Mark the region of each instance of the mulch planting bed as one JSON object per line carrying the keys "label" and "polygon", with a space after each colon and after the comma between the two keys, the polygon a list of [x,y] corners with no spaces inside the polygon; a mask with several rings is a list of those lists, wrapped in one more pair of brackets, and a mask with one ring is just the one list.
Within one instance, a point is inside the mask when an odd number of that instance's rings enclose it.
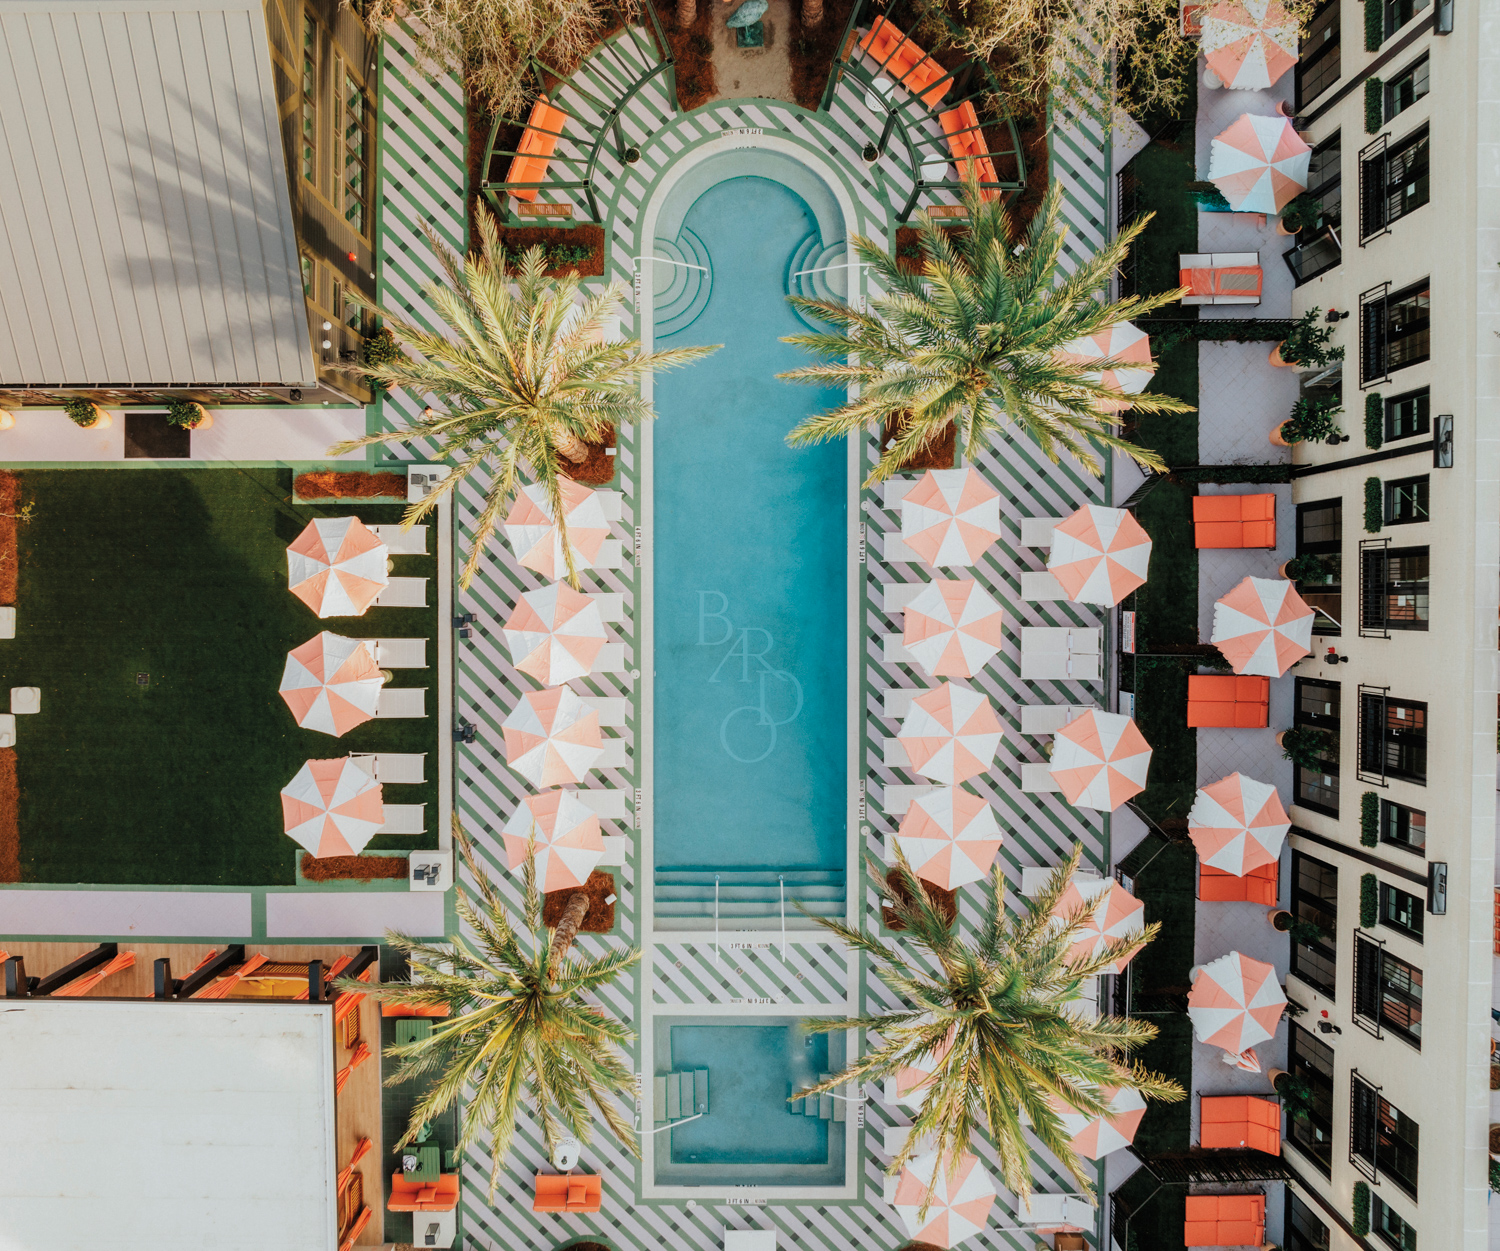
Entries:
{"label": "mulch planting bed", "polygon": [[294,485],[294,492],[299,499],[371,499],[380,498],[405,500],[407,491],[405,475],[389,472],[383,473],[312,471],[297,476]]}
{"label": "mulch planting bed", "polygon": [[17,513],[21,505],[20,484],[13,474],[0,471],[0,605],[14,605],[16,601],[18,578],[17,537]]}
{"label": "mulch planting bed", "polygon": [[[951,469],[955,463],[957,430],[955,425],[950,422],[944,435],[930,443],[907,461],[903,466],[904,470],[921,471],[932,469]],[[888,449],[895,440],[894,422],[888,421],[885,426],[882,441],[882,450]]]}
{"label": "mulch planting bed", "polygon": [[301,862],[301,875],[309,881],[404,879],[410,862],[404,857],[358,856],[344,856],[316,858],[309,853],[304,853]]}
{"label": "mulch planting bed", "polygon": [[14,749],[0,749],[0,883],[14,883],[21,881],[20,860],[19,856],[17,758]]}
{"label": "mulch planting bed", "polygon": [[589,455],[584,461],[577,464],[559,456],[559,469],[563,476],[590,486],[602,486],[610,484],[614,478],[618,456],[608,454],[607,449],[616,447],[616,434],[611,430],[601,443],[588,443]]}
{"label": "mulch planting bed", "polygon": [[[615,882],[612,874],[596,869],[583,887],[589,897],[589,908],[580,926],[580,932],[605,933],[613,930],[615,921],[615,903],[605,903],[606,899],[615,893]],[[543,904],[543,923],[549,927],[556,927],[563,917],[568,901],[578,891],[564,889],[545,894]]]}
{"label": "mulch planting bed", "polygon": [[716,72],[712,59],[713,49],[712,26],[718,6],[716,0],[698,0],[694,22],[688,28],[679,25],[675,8],[669,11],[659,11],[664,23],[664,30],[675,59],[676,84],[679,107],[684,111],[691,111],[718,95]]}
{"label": "mulch planting bed", "polygon": [[[933,883],[922,881],[922,885],[940,913],[951,927],[956,918],[956,892],[937,887]],[[898,869],[891,869],[886,876],[887,890],[895,898],[903,903],[910,901],[910,895],[903,884]],[[882,920],[886,928],[899,931],[905,927],[890,908],[882,908]]]}

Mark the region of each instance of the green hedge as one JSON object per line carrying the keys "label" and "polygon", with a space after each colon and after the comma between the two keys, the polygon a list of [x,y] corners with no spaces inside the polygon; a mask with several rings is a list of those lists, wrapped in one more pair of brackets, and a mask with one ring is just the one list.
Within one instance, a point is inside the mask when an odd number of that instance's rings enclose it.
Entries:
{"label": "green hedge", "polygon": [[1364,0],[1365,47],[1367,51],[1378,51],[1384,39],[1384,0]]}
{"label": "green hedge", "polygon": [[1354,1184],[1353,1193],[1352,1230],[1356,1237],[1366,1237],[1370,1230],[1370,1191],[1367,1183],[1361,1181]]}
{"label": "green hedge", "polygon": [[1365,929],[1371,929],[1378,923],[1379,913],[1379,904],[1378,883],[1376,877],[1372,872],[1361,875],[1360,884],[1360,926]]}
{"label": "green hedge", "polygon": [[1384,527],[1383,504],[1383,481],[1377,477],[1368,477],[1364,485],[1364,528],[1369,533],[1377,533]]}
{"label": "green hedge", "polygon": [[1379,132],[1384,122],[1384,108],[1383,81],[1377,77],[1371,77],[1365,81],[1364,90],[1365,125],[1367,134],[1375,134]]}
{"label": "green hedge", "polygon": [[1365,440],[1367,448],[1377,451],[1383,444],[1384,407],[1382,394],[1378,393],[1367,393],[1365,400]]}
{"label": "green hedge", "polygon": [[1180,319],[1142,319],[1141,326],[1151,334],[1153,353],[1157,359],[1176,346],[1189,341],[1206,342],[1280,342],[1288,336],[1294,323],[1289,318],[1245,319],[1224,318],[1196,320]]}
{"label": "green hedge", "polygon": [[1374,847],[1378,842],[1379,800],[1377,794],[1372,791],[1365,791],[1361,797],[1360,825],[1361,829],[1360,841],[1363,846]]}

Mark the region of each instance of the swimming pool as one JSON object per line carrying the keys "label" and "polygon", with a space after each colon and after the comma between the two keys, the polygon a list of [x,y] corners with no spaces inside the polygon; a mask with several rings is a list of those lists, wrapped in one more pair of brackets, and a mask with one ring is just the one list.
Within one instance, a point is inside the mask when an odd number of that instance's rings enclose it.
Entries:
{"label": "swimming pool", "polygon": [[826,187],[820,196],[804,166],[786,172],[805,194],[762,174],[721,177],[728,170],[767,169],[765,153],[718,156],[671,193],[658,225],[657,255],[679,257],[710,272],[655,263],[657,346],[722,342],[725,347],[703,363],[656,378],[652,442],[654,599],[653,820],[657,918],[688,926],[714,915],[714,877],[719,878],[720,915],[742,925],[779,915],[778,876],[785,879],[787,899],[798,898],[831,915],[844,911],[847,795],[846,515],[847,453],[842,443],[792,451],[784,436],[803,416],[841,402],[841,393],[780,382],[774,376],[806,359],[779,338],[804,328],[784,299],[791,276],[842,247],[842,221]]}
{"label": "swimming pool", "polygon": [[794,1089],[804,1089],[843,1063],[844,1037],[804,1034],[793,1017],[743,1019],[658,1017],[653,1030],[655,1073],[659,1076],[689,1071],[706,1074],[707,1114],[653,1136],[655,1180],[658,1185],[770,1185],[829,1186],[844,1183],[846,1104],[833,1119],[833,1101],[813,1115],[787,1101]]}

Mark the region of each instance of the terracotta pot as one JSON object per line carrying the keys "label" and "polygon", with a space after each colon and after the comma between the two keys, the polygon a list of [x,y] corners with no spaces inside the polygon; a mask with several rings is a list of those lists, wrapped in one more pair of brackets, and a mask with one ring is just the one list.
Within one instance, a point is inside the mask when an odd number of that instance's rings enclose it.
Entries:
{"label": "terracotta pot", "polygon": [[1281,351],[1284,341],[1277,343],[1269,355],[1268,359],[1270,364],[1282,367],[1297,368],[1296,365],[1286,361],[1282,358]]}
{"label": "terracotta pot", "polygon": [[1285,226],[1282,219],[1278,217],[1276,221],[1276,234],[1284,236],[1294,236],[1300,232],[1301,226],[1294,230],[1288,229]]}
{"label": "terracotta pot", "polygon": [[1288,1071],[1276,1068],[1267,1069],[1267,1077],[1272,1087],[1273,1091],[1276,1089],[1276,1083],[1279,1078],[1289,1075]]}
{"label": "terracotta pot", "polygon": [[79,428],[89,430],[106,429],[112,426],[112,416],[101,408],[98,404],[93,404],[93,408],[95,415],[94,421]]}
{"label": "terracotta pot", "polygon": [[202,418],[189,429],[197,431],[207,430],[213,426],[213,416],[204,409]]}
{"label": "terracotta pot", "polygon": [[1273,907],[1267,911],[1267,919],[1278,932],[1289,932],[1289,930],[1282,930],[1275,926],[1277,918],[1283,916],[1288,919],[1288,926],[1290,923],[1291,915],[1287,910]]}
{"label": "terracotta pot", "polygon": [[1291,561],[1281,562],[1278,568],[1277,575],[1279,577],[1290,580],[1287,571]]}
{"label": "terracotta pot", "polygon": [[1268,435],[1268,440],[1273,446],[1290,447],[1291,443],[1282,436],[1282,429],[1285,423],[1278,423]]}
{"label": "terracotta pot", "polygon": [[1278,747],[1283,747],[1286,731],[1276,733],[1274,741]]}

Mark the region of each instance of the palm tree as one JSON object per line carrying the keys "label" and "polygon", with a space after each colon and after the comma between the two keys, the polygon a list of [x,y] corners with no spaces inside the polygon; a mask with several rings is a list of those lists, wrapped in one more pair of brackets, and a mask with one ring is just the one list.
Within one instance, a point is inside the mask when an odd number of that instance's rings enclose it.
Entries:
{"label": "palm tree", "polygon": [[467,587],[478,567],[483,550],[519,487],[523,462],[529,467],[531,479],[544,487],[564,542],[569,579],[576,588],[578,579],[562,509],[560,457],[577,464],[588,457],[587,443],[601,441],[612,428],[656,416],[638,388],[641,376],[701,359],[716,347],[686,347],[645,354],[638,339],[603,342],[606,321],[624,293],[615,283],[595,295],[580,297],[580,280],[575,271],[558,280],[545,278],[542,247],[532,247],[521,259],[513,279],[505,273],[505,253],[493,215],[481,205],[477,215],[482,250],[462,261],[427,227],[428,237],[448,280],[430,285],[425,294],[452,334],[432,332],[389,311],[372,306],[406,351],[388,364],[362,364],[349,369],[381,382],[438,398],[447,412],[428,406],[411,426],[343,442],[328,450],[332,457],[372,444],[428,441],[438,456],[456,461],[456,469],[430,495],[407,510],[404,523],[411,526],[467,480],[492,467],[493,475],[459,582]]}
{"label": "palm tree", "polygon": [[481,895],[477,907],[460,886],[455,904],[464,932],[443,945],[421,942],[401,933],[388,933],[387,941],[410,958],[412,981],[369,984],[344,979],[339,985],[393,1003],[416,1007],[447,1006],[451,1015],[435,1021],[429,1038],[388,1047],[385,1055],[399,1062],[387,1085],[437,1076],[413,1107],[407,1129],[395,1148],[411,1143],[424,1123],[452,1106],[466,1088],[474,1091],[464,1109],[456,1148],[462,1152],[487,1131],[492,1155],[489,1195],[493,1200],[523,1101],[540,1119],[549,1154],[561,1130],[587,1143],[596,1114],[634,1155],[640,1156],[635,1132],[614,1101],[634,1098],[634,1077],[616,1048],[634,1039],[634,1031],[586,999],[639,961],[640,948],[616,948],[596,958],[568,959],[568,950],[578,925],[560,926],[551,936],[543,924],[533,856],[528,856],[525,872],[525,941],[512,925],[503,902],[455,817],[454,842]]}
{"label": "palm tree", "polygon": [[1067,230],[1059,225],[1062,192],[1056,183],[1028,229],[997,200],[984,200],[972,176],[963,191],[970,227],[949,236],[925,212],[919,219],[921,273],[907,273],[892,254],[866,236],[853,239],[854,251],[883,289],[866,311],[843,302],[789,297],[798,309],[839,329],[837,333],[799,334],[785,338],[824,360],[779,376],[822,386],[858,387],[858,398],[801,422],[787,438],[794,447],[850,435],[894,421],[898,435],[881,456],[866,485],[888,478],[957,423],[960,453],[972,459],[1012,424],[1031,435],[1054,463],[1065,450],[1096,476],[1103,472],[1089,441],[1125,452],[1144,466],[1163,468],[1159,455],[1126,441],[1113,431],[1125,406],[1144,414],[1192,412],[1192,406],[1165,394],[1127,396],[1097,380],[1113,359],[1083,365],[1061,361],[1055,352],[1071,341],[1103,331],[1181,298],[1181,290],[1111,302],[1097,299],[1150,217],[1138,220],[1067,276],[1059,265]]}
{"label": "palm tree", "polygon": [[810,1031],[875,1030],[881,1040],[838,1074],[797,1095],[832,1091],[848,1082],[880,1081],[924,1057],[940,1056],[906,1145],[889,1166],[894,1175],[909,1161],[921,1140],[951,1167],[983,1122],[995,1146],[1007,1187],[1022,1198],[1032,1189],[1024,1122],[1090,1194],[1089,1179],[1049,1098],[1058,1095],[1080,1113],[1099,1116],[1108,1109],[1100,1087],[1127,1087],[1164,1102],[1183,1098],[1179,1085],[1128,1060],[1128,1053],[1154,1038],[1157,1028],[1139,1020],[1106,1016],[1090,1021],[1070,1006],[1085,979],[1152,940],[1159,927],[1152,924],[1140,936],[1115,942],[1093,959],[1067,962],[1083,912],[1057,924],[1050,915],[1078,865],[1081,848],[1076,846],[1071,858],[1053,874],[1026,914],[1012,918],[1004,906],[1005,882],[998,866],[990,880],[985,923],[971,936],[950,925],[898,850],[896,884],[888,884],[885,865],[867,865],[876,889],[888,900],[905,940],[920,950],[916,959],[899,945],[833,919],[813,918],[851,947],[870,956],[879,977],[909,1006],[854,1018],[830,1018],[805,1022]]}

